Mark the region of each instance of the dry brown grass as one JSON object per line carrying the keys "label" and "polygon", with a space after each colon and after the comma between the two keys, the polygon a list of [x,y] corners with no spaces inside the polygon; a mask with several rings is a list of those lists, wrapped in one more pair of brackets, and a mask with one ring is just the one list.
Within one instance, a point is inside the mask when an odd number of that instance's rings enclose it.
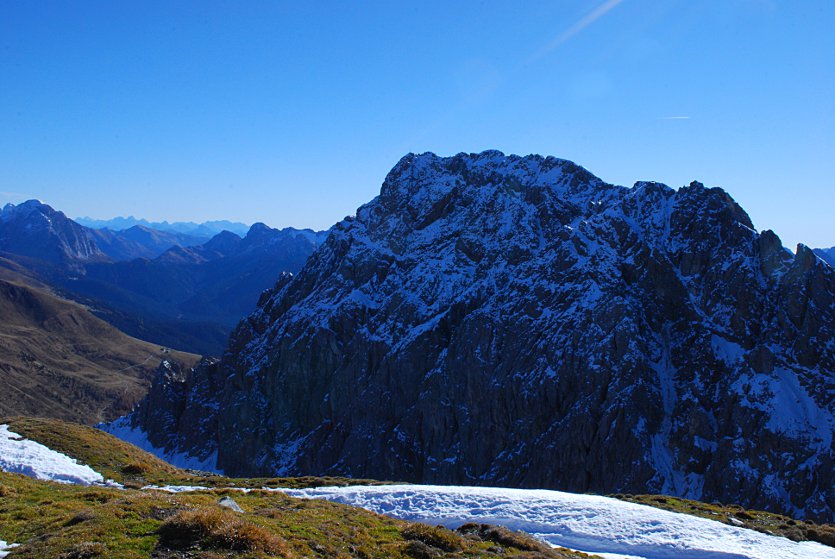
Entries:
{"label": "dry brown grass", "polygon": [[468,523],[456,529],[457,533],[472,541],[483,542],[490,542],[513,550],[506,557],[510,559],[556,559],[584,557],[593,557],[582,553],[562,548],[553,548],[523,532],[516,532],[504,527],[484,524]]}
{"label": "dry brown grass", "polygon": [[161,544],[177,549],[186,549],[199,545],[204,548],[213,548],[237,551],[259,552],[290,557],[289,547],[281,538],[262,527],[242,519],[232,513],[217,507],[200,507],[202,508],[181,511],[164,522],[158,530]]}
{"label": "dry brown grass", "polygon": [[403,530],[403,537],[408,540],[415,540],[436,548],[449,552],[461,551],[462,547],[460,539],[454,532],[441,526],[432,526],[421,524],[414,524]]}
{"label": "dry brown grass", "polygon": [[0,275],[0,332],[0,365],[3,369],[4,398],[0,399],[0,417],[21,415],[59,418],[89,424],[114,419],[129,412],[146,393],[155,370],[162,359],[170,359],[192,366],[200,356],[180,352],[166,353],[159,346],[130,337],[95,316],[84,306],[61,298],[51,291],[35,286],[25,277],[9,269]]}

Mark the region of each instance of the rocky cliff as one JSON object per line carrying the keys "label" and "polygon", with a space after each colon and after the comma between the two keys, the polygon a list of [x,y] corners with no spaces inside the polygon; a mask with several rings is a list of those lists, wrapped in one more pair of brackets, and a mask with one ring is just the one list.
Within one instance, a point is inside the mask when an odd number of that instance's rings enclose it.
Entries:
{"label": "rocky cliff", "polygon": [[7,203],[0,211],[0,252],[9,253],[48,263],[78,268],[80,263],[106,260],[107,256],[100,250],[91,232],[68,218],[62,213],[37,200],[30,200],[17,205]]}
{"label": "rocky cliff", "polygon": [[793,255],[771,231],[756,232],[747,214],[724,191],[694,182],[678,190],[648,181],[626,188],[607,184],[572,162],[538,156],[516,157],[492,151],[446,158],[428,154],[405,156],[386,177],[379,196],[337,225],[297,276],[284,275],[236,331],[222,363],[205,363],[190,373],[164,377],[152,391],[173,411],[171,420],[157,423],[151,414],[134,414],[133,424],[182,451],[205,455],[218,451],[218,466],[230,474],[335,474],[410,481],[556,488],[584,492],[657,492],[776,510],[831,521],[835,507],[835,272],[801,244]]}

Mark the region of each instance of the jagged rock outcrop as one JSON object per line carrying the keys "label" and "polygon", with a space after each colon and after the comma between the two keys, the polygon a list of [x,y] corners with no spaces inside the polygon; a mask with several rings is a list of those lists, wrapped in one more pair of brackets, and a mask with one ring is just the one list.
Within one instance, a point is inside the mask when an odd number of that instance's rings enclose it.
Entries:
{"label": "jagged rock outcrop", "polygon": [[[176,453],[182,448],[186,448],[195,440],[213,439],[217,430],[218,409],[215,404],[215,396],[221,387],[216,376],[219,360],[211,358],[203,358],[191,371],[174,362],[166,360],[160,364],[154,376],[149,393],[134,409],[128,418],[122,418],[125,427],[140,429],[146,432],[148,441],[155,447]],[[214,446],[207,452],[191,452],[195,456],[203,460],[213,452]]]}
{"label": "jagged rock outcrop", "polygon": [[[835,273],[801,244],[794,256],[770,230],[758,234],[746,213],[724,191],[694,182],[678,191],[650,181],[627,188],[609,185],[574,163],[554,158],[505,156],[494,151],[444,158],[429,154],[405,156],[388,175],[377,198],[337,225],[296,277],[283,276],[235,332],[223,362],[191,373],[189,383],[210,382],[212,390],[180,392],[181,417],[206,412],[211,428],[194,430],[172,420],[179,450],[205,454],[218,450],[218,466],[231,475],[334,474],[411,481],[555,488],[583,492],[659,492],[833,520],[835,485]],[[145,423],[149,436],[163,436],[152,423]]]}

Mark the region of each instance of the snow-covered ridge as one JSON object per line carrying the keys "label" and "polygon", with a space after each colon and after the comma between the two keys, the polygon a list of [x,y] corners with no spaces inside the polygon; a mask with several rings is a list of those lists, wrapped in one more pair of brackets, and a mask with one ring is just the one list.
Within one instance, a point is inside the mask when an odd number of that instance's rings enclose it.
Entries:
{"label": "snow-covered ridge", "polygon": [[8,425],[0,425],[0,469],[7,472],[23,474],[36,479],[83,485],[113,485],[112,481],[106,483],[102,475],[86,465],[79,464],[76,460],[34,441],[28,440],[9,430]]}
{"label": "snow-covered ridge", "polygon": [[470,487],[401,485],[386,486],[326,487],[283,491],[289,495],[302,498],[320,498],[364,508],[401,519],[443,525],[454,528],[468,522],[495,524],[530,533],[552,545],[602,555],[607,558],[642,559],[835,559],[835,549],[813,542],[799,542],[684,514],[675,513],[606,497],[566,493],[557,491]]}
{"label": "snow-covered ridge", "polygon": [[155,384],[153,413],[134,413],[135,422],[163,447],[202,456],[217,448],[219,467],[232,475],[336,475],[426,483],[551,488],[594,493],[666,493],[706,501],[717,500],[826,521],[832,521],[835,440],[835,273],[803,248],[791,256],[772,231],[757,232],[745,211],[724,191],[694,182],[677,190],[646,181],[629,188],[606,184],[578,165],[557,158],[507,156],[493,151],[444,157],[408,154],[386,177],[379,196],[339,224],[296,276],[284,279],[262,296],[258,309],[239,326],[220,365],[198,369],[186,383]]}

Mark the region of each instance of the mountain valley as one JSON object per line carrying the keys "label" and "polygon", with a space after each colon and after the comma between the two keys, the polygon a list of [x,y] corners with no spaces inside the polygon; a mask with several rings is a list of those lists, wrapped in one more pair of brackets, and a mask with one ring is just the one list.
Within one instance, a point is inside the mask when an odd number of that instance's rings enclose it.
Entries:
{"label": "mountain valley", "polygon": [[36,199],[15,206],[8,204],[0,213],[0,255],[22,266],[64,295],[88,306],[99,316],[130,335],[162,345],[197,353],[218,354],[223,350],[230,332],[240,319],[253,309],[262,291],[271,287],[282,272],[296,272],[325,236],[325,232],[290,229],[276,230],[259,223],[252,225],[243,238],[229,231],[222,231],[207,240],[176,230],[161,231],[139,224],[120,231],[86,228]]}
{"label": "mountain valley", "polygon": [[43,286],[33,285],[29,278],[5,268],[0,270],[0,373],[3,383],[3,397],[0,401],[0,415],[28,415],[52,417],[90,424],[114,419],[128,412],[147,392],[151,378],[160,360],[167,359],[187,365],[195,364],[199,356],[164,349],[156,345],[129,337],[95,316],[80,304],[60,298]]}

